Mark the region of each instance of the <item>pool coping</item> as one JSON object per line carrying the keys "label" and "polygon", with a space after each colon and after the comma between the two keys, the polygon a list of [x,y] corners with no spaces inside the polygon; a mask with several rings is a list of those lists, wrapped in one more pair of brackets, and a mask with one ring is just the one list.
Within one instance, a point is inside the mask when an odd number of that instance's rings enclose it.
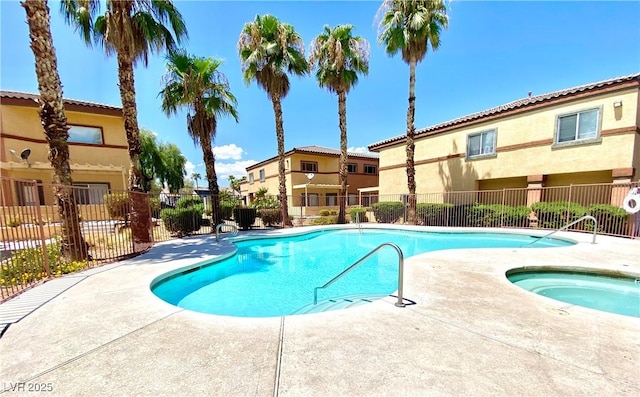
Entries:
{"label": "pool coping", "polygon": [[[148,290],[154,279],[235,250],[228,237],[215,245],[213,236],[197,236],[159,244],[146,254],[122,262],[110,269],[89,275],[10,327],[0,341],[4,358],[0,366],[4,382],[39,382],[55,384],[57,394],[64,395],[91,391],[97,395],[122,394],[151,394],[160,395],[196,393],[195,386],[206,385],[217,394],[294,395],[316,395],[455,394],[574,393],[637,394],[640,390],[640,351],[637,339],[640,320],[569,305],[524,291],[507,280],[505,270],[550,259],[558,265],[640,272],[639,262],[620,250],[638,250],[640,242],[599,235],[596,245],[589,244],[591,235],[559,231],[559,236],[580,242],[576,246],[536,249],[535,258],[520,249],[469,249],[437,251],[406,258],[405,295],[419,304],[399,309],[387,298],[359,307],[317,314],[256,319],[209,315],[181,310],[160,300]],[[334,227],[322,227],[248,232],[252,236],[297,234]],[[189,372],[205,359],[221,376],[206,378]],[[460,228],[469,231],[538,235],[536,231],[526,230]],[[486,371],[515,371],[528,382],[521,384]],[[420,347],[441,355],[441,363],[434,357],[415,357]],[[203,247],[209,251],[195,259],[188,258],[179,251],[196,252]],[[447,289],[442,281],[455,272],[461,278]],[[152,370],[147,364],[129,365],[144,357],[160,367]],[[238,367],[256,375],[250,380],[238,376]],[[545,374],[553,367],[562,380],[549,380]],[[476,287],[459,296],[450,294],[469,285]],[[413,343],[397,338],[399,326]],[[414,227],[418,230],[453,231],[457,229]],[[515,316],[513,308],[526,308],[530,312]],[[153,350],[159,340],[169,352]],[[416,376],[406,377],[408,369],[419,370]],[[448,346],[447,334],[460,345]],[[185,382],[175,379],[176,372],[185,374]],[[412,229],[405,226],[381,225],[385,228]],[[176,337],[188,328],[189,339]],[[457,354],[461,345],[468,350],[463,357]],[[538,323],[545,332],[526,326]],[[393,350],[388,348],[388,341],[395,341]],[[597,357],[583,358],[586,351]],[[106,382],[97,388],[96,379]]]}

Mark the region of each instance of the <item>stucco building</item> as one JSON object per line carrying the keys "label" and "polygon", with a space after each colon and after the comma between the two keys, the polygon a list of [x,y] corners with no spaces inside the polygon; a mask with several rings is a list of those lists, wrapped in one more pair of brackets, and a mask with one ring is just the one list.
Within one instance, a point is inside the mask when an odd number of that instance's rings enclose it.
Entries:
{"label": "stucco building", "polygon": [[[340,191],[339,165],[340,155],[339,150],[317,146],[305,146],[291,149],[285,153],[285,169],[287,194],[290,198],[289,206],[313,208],[338,206],[338,197],[344,195]],[[377,153],[356,153],[348,152],[348,191],[349,199],[348,204],[353,205],[364,198],[359,194],[359,190],[377,186],[379,161]],[[263,188],[268,190],[268,195],[278,195],[278,157],[276,156],[247,167],[247,181],[242,184],[242,194],[248,204],[254,200],[256,192]],[[366,192],[364,199],[368,203],[370,192]]]}
{"label": "stucco building", "polygon": [[[121,108],[102,104],[68,99],[64,99],[66,117],[69,128],[69,146],[73,185],[88,187],[87,194],[77,198],[80,204],[101,204],[103,194],[110,190],[125,190],[130,166]],[[3,205],[29,205],[33,204],[48,205],[53,204],[53,193],[48,189],[41,188],[36,198],[32,191],[12,180],[34,180],[47,184],[52,182],[53,171],[48,158],[48,148],[39,114],[38,95],[20,92],[0,91],[0,175],[4,178],[1,199]]]}
{"label": "stucco building", "polygon": [[[573,184],[626,183],[638,181],[640,177],[640,73],[630,75],[541,95],[531,96],[497,107],[417,130],[415,144],[415,155],[417,194],[425,193],[565,186]],[[368,148],[380,154],[379,194],[407,194],[405,165],[406,161],[405,136],[401,135],[372,144]],[[536,201],[535,196],[526,201]]]}

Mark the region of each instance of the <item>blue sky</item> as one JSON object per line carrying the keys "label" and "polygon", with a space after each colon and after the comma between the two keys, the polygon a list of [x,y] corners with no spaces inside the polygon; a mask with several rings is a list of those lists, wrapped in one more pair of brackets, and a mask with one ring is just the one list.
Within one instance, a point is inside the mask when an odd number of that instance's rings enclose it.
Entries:
{"label": "blue sky", "polygon": [[[441,48],[427,57],[417,68],[416,128],[425,127],[525,97],[530,90],[534,95],[633,73],[640,71],[640,2],[613,2],[572,1],[568,2],[454,1],[449,4],[449,29],[443,32]],[[350,23],[371,45],[370,72],[351,92],[347,100],[348,147],[361,151],[370,144],[405,132],[408,89],[408,67],[398,56],[390,58],[377,43],[377,27],[373,20],[382,1],[234,1],[175,1],[189,28],[189,39],[183,46],[191,54],[225,59],[222,68],[238,100],[239,124],[230,119],[220,119],[214,146],[220,186],[227,186],[227,175],[243,176],[246,166],[277,154],[273,109],[267,95],[254,84],[246,86],[242,79],[236,44],[243,24],[254,19],[255,15],[269,13],[294,26],[301,35],[307,48],[324,26]],[[53,37],[65,97],[120,106],[116,61],[97,49],[86,48],[72,28],[63,23],[57,2],[50,1]],[[291,78],[291,93],[283,101],[285,148],[315,145],[339,148],[337,97],[319,88],[313,76],[303,78]],[[139,125],[157,133],[160,140],[177,144],[193,167],[204,177],[201,149],[194,146],[186,132],[186,114],[167,118],[161,111],[158,95],[165,66],[164,55],[151,57],[148,68],[138,66],[135,71]],[[16,1],[0,1],[0,87],[4,90],[38,92],[24,9]]]}

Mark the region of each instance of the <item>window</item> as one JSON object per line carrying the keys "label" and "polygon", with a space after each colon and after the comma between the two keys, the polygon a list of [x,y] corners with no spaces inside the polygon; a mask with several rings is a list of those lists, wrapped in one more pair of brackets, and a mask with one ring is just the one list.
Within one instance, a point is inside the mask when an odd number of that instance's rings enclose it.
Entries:
{"label": "window", "polygon": [[350,173],[357,173],[357,164],[353,163],[349,163],[348,165],[347,163],[347,172]]}
{"label": "window", "polygon": [[259,170],[259,177],[261,182],[264,182],[265,180],[265,171],[266,170],[263,169]]}
{"label": "window", "polygon": [[74,188],[74,192],[77,204],[103,204],[103,196],[109,192],[109,184],[105,183],[73,183]]}
{"label": "window", "polygon": [[318,163],[316,162],[305,161],[301,161],[301,170],[307,172],[317,172],[318,168]]}
{"label": "window", "polygon": [[479,156],[491,155],[496,153],[495,146],[496,134],[495,130],[478,133],[468,135],[467,142],[467,157],[469,158]]}
{"label": "window", "polygon": [[[22,206],[45,205],[44,192],[42,181],[38,180],[34,186],[32,183],[17,181],[15,183],[16,190],[18,198],[18,205]],[[36,191],[38,196],[36,199]]]}
{"label": "window", "polygon": [[327,193],[326,196],[326,206],[336,206],[338,205],[337,198],[337,193]]}
{"label": "window", "polygon": [[249,176],[248,180],[249,178],[249,184],[253,184],[254,182],[254,177],[253,173],[249,173],[248,177]]}
{"label": "window", "polygon": [[350,193],[349,195],[348,193],[347,204],[347,205],[351,206],[354,205],[358,205],[358,195],[356,194]]}
{"label": "window", "polygon": [[557,128],[556,143],[560,143],[597,138],[598,134],[598,127],[599,109],[592,109],[584,111],[561,116],[558,117]]}
{"label": "window", "polygon": [[377,167],[374,165],[364,165],[364,173],[367,174],[376,175],[377,171]]}
{"label": "window", "polygon": [[94,144],[99,145],[103,144],[102,133],[102,129],[99,127],[94,127],[73,125],[69,125],[69,129],[68,131],[69,135],[68,142],[73,143],[77,143]]}
{"label": "window", "polygon": [[307,196],[303,192],[302,197],[302,205],[305,206],[319,206],[319,197],[318,193],[309,193],[308,196],[308,204],[307,201]]}

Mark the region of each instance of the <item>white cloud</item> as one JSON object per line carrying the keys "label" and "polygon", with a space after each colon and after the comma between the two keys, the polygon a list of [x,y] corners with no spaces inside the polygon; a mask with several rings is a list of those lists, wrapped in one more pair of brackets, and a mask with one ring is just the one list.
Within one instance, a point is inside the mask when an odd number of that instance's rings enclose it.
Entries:
{"label": "white cloud", "polygon": [[346,150],[349,152],[362,154],[366,154],[370,152],[369,151],[367,147],[350,147]]}
{"label": "white cloud", "polygon": [[225,163],[216,161],[215,166],[219,186],[228,186],[228,179],[229,175],[234,175],[237,179],[247,175],[246,168],[258,162],[254,160],[244,160],[242,161],[238,161],[231,163]]}
{"label": "white cloud", "polygon": [[244,151],[241,147],[239,147],[234,144],[218,146],[213,147],[213,151],[217,159],[224,160],[232,159],[233,160],[240,160]]}
{"label": "white cloud", "polygon": [[191,179],[191,176],[194,171],[196,166],[191,162],[187,160],[187,161],[185,164],[185,169],[187,173],[186,177],[187,179]]}

